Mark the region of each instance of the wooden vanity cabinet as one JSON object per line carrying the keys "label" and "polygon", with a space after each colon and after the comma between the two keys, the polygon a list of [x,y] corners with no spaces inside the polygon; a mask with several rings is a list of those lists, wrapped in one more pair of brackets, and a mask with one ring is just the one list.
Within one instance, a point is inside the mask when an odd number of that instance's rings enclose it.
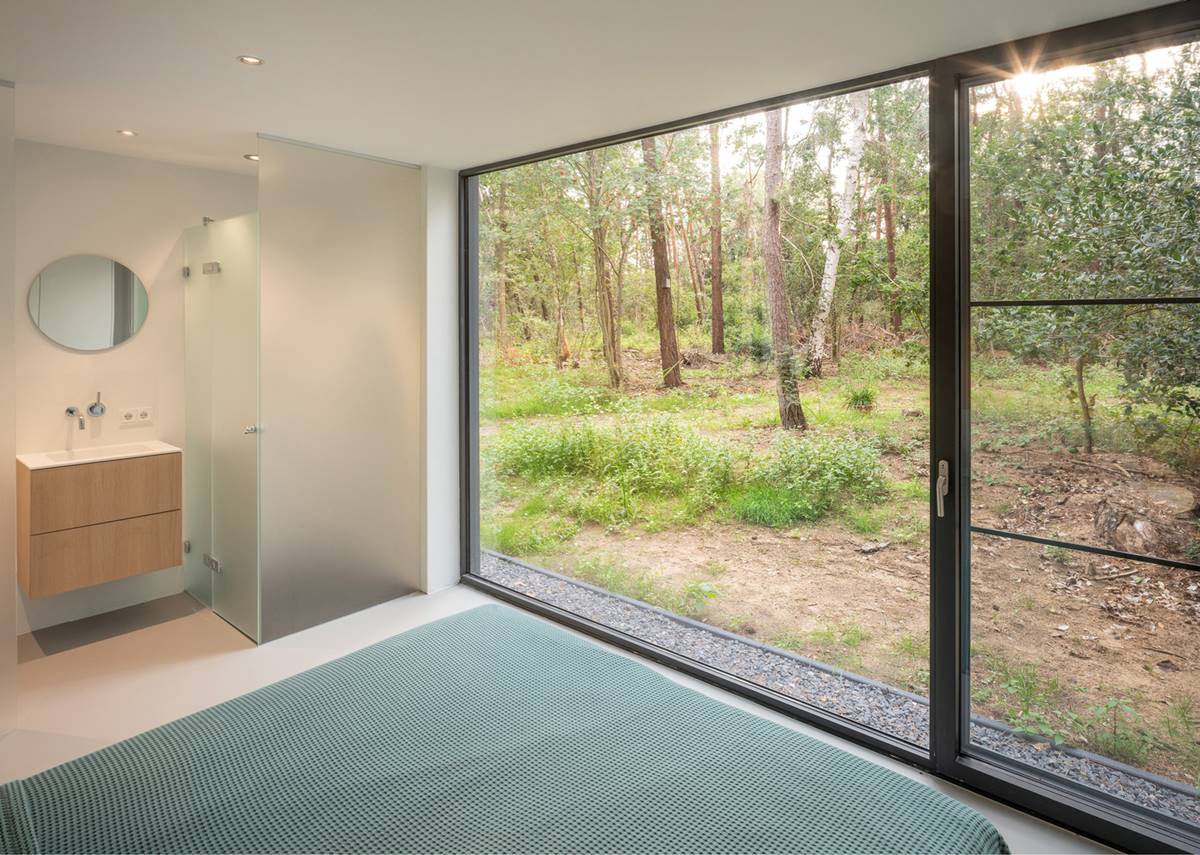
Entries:
{"label": "wooden vanity cabinet", "polygon": [[182,564],[182,453],[168,453],[155,455],[32,469],[17,461],[18,549],[18,581],[23,591],[31,598],[45,597]]}

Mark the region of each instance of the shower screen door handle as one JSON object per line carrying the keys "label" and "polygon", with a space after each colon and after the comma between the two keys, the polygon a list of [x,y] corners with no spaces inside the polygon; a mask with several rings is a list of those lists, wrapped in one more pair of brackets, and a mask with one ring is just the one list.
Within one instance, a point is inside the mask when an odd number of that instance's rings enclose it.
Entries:
{"label": "shower screen door handle", "polygon": [[257,425],[250,425],[243,428],[243,433],[248,435],[251,434],[255,434],[259,431]]}
{"label": "shower screen door handle", "polygon": [[949,492],[949,463],[945,460],[938,460],[938,475],[935,488],[937,516],[940,518],[945,518],[945,498]]}

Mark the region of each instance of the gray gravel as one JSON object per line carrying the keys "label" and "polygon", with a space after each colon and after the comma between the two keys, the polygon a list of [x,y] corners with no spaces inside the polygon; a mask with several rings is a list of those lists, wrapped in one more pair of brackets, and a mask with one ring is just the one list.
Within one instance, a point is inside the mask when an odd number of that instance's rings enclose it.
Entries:
{"label": "gray gravel", "polygon": [[[927,748],[929,712],[925,699],[872,681],[851,677],[792,654],[764,647],[736,636],[588,586],[547,571],[540,570],[484,552],[481,558],[480,573],[485,578],[689,658],[693,659],[908,742]],[[972,722],[972,742],[997,753],[1100,790],[1149,809],[1200,825],[1200,800],[1183,785],[1176,785],[1104,762],[1077,751],[1056,749],[1045,743],[1027,739],[979,718]]]}

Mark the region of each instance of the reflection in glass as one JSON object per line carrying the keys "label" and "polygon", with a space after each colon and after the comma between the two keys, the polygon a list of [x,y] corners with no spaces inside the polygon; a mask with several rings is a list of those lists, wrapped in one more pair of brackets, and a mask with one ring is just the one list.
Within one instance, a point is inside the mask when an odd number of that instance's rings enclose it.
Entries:
{"label": "reflection in glass", "polygon": [[86,351],[105,350],[126,341],[140,329],[148,314],[148,294],[141,280],[123,264],[101,256],[79,255],[61,259],[49,265],[32,282],[28,296],[28,307],[32,321],[48,338],[68,348]]}

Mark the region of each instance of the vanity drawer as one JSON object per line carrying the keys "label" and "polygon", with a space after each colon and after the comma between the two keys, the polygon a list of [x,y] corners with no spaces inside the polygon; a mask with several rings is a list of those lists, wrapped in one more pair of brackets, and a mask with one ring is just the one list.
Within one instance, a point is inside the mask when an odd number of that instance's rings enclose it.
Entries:
{"label": "vanity drawer", "polygon": [[174,511],[34,535],[29,538],[28,564],[23,570],[22,587],[31,598],[46,597],[139,574],[177,566],[182,563],[182,511]]}
{"label": "vanity drawer", "polygon": [[34,535],[176,510],[182,508],[182,453],[171,453],[151,456],[39,469],[28,472],[28,486],[21,484],[22,489],[28,489],[29,533]]}

